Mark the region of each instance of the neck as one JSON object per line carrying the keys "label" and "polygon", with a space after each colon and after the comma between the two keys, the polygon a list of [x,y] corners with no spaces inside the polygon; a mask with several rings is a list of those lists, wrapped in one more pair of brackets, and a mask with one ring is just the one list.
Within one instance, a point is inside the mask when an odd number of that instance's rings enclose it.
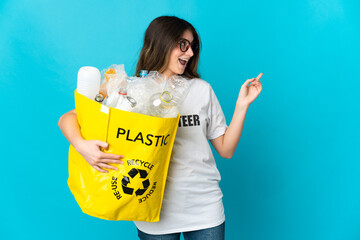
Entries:
{"label": "neck", "polygon": [[173,77],[171,76],[177,75],[171,72],[172,71],[165,70],[165,71],[160,74],[162,74],[168,78]]}

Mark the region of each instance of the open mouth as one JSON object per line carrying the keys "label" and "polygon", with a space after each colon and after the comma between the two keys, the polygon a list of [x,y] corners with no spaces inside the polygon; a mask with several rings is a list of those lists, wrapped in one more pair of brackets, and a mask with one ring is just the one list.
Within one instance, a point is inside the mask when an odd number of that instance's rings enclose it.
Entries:
{"label": "open mouth", "polygon": [[186,66],[186,65],[188,61],[187,59],[183,59],[179,58],[179,61],[182,66]]}

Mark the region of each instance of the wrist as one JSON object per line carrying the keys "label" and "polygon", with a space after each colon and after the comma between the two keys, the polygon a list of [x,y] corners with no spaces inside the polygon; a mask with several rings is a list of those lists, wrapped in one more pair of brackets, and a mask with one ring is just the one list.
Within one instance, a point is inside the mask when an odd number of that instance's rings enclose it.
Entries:
{"label": "wrist", "polygon": [[80,138],[76,139],[76,140],[72,142],[72,144],[76,151],[79,151],[77,152],[81,151],[81,147],[85,141],[83,138]]}
{"label": "wrist", "polygon": [[251,103],[247,103],[243,101],[239,101],[239,99],[236,104],[236,108],[240,110],[245,110],[245,111],[249,108],[250,104]]}

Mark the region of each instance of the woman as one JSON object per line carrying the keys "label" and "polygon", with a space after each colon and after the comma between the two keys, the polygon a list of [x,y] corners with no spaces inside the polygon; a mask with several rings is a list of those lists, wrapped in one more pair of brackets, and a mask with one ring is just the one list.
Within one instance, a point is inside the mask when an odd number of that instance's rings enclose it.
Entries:
{"label": "woman", "polygon": [[[200,39],[194,27],[186,21],[176,17],[164,16],[153,19],[145,33],[144,44],[137,65],[136,74],[139,75],[140,70],[157,71],[167,78],[177,74],[186,77],[190,85],[190,90],[179,110],[181,115],[170,164],[161,212],[160,221],[155,223],[145,222],[135,222],[140,239],[179,239],[181,232],[183,232],[185,239],[200,239],[219,240],[224,238],[225,219],[221,191],[219,187],[220,175],[217,169],[208,141],[209,140],[218,153],[225,158],[231,158],[239,141],[248,107],[257,97],[263,88],[260,82],[261,74],[256,78],[248,79],[241,87],[232,121],[228,127],[219,103],[210,85],[199,77],[197,70],[200,48]],[[105,169],[119,170],[114,166],[108,164],[122,164],[123,156],[101,152],[100,147],[107,148],[109,144],[96,140],[85,140],[81,137],[75,109],[60,117],[59,126],[67,139],[92,167],[101,172],[109,172]]]}

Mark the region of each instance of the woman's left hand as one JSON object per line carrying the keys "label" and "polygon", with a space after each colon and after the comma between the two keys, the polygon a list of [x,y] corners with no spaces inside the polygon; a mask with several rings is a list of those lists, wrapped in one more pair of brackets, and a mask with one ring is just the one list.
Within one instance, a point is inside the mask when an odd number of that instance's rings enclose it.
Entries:
{"label": "woman's left hand", "polygon": [[237,103],[241,104],[250,105],[258,96],[262,90],[262,85],[260,81],[260,77],[261,78],[263,74],[261,73],[255,78],[249,79],[245,81],[240,90],[238,98]]}

